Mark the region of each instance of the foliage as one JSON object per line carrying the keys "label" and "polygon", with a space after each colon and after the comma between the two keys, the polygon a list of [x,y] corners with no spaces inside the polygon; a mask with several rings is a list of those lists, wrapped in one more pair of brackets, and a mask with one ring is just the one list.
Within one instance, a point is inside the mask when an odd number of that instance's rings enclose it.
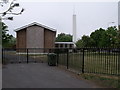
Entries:
{"label": "foliage", "polygon": [[2,46],[5,47],[11,47],[16,44],[14,43],[16,42],[14,37],[6,32],[8,31],[7,28],[8,28],[6,24],[5,26],[5,23],[1,22],[2,28]]}
{"label": "foliage", "polygon": [[62,33],[58,34],[58,36],[56,38],[56,42],[72,42],[72,35],[63,33]]}
{"label": "foliage", "polygon": [[79,47],[114,47],[112,46],[120,47],[120,30],[116,30],[118,29],[114,26],[115,27],[108,27],[106,30],[101,28],[97,30],[96,30],[89,35],[91,36],[87,36],[83,35],[81,40],[80,38],[76,43],[76,46]]}
{"label": "foliage", "polygon": [[92,81],[92,82],[96,83],[102,87],[111,88],[120,88],[120,82],[119,84],[120,80],[118,78],[120,77],[110,76],[101,75],[93,74],[81,74],[80,76],[85,79],[88,80]]}
{"label": "foliage", "polygon": [[0,3],[0,7],[2,8],[6,7],[5,11],[4,9],[0,9],[3,11],[0,11],[1,12],[0,15],[1,13],[0,18],[0,27],[2,31],[2,46],[5,47],[11,47],[15,45],[16,39],[11,35],[6,32],[8,31],[7,28],[8,28],[7,25],[4,25],[6,24],[1,21],[4,20],[13,20],[13,17],[5,17],[9,14],[10,15],[18,15],[23,13],[24,9],[22,7],[21,10],[19,8],[20,11],[19,12],[15,12],[14,10],[15,8],[20,6],[19,3],[16,3],[16,0],[11,0],[13,1],[7,0],[2,0]]}
{"label": "foliage", "polygon": [[105,39],[103,39],[105,35],[105,30],[101,28],[97,30],[94,31],[96,32],[92,32],[90,36],[90,39],[91,37],[94,41],[94,46],[98,46],[96,47],[102,46],[102,45],[101,41]]}
{"label": "foliage", "polygon": [[84,47],[83,41],[84,40],[80,39],[76,42],[76,46],[79,47]]}
{"label": "foliage", "polygon": [[[19,12],[15,12],[14,10],[15,8],[20,6],[19,3],[14,2],[17,0],[12,0],[10,3],[9,0],[2,0],[0,3],[1,8],[4,8],[4,6],[6,7],[7,6],[7,9],[3,11],[0,11],[1,12],[0,15],[1,13],[0,20],[13,20],[13,17],[8,17],[2,18],[8,14],[14,15],[18,15],[23,13],[24,9],[22,8]],[[5,6],[5,5],[6,5],[6,6]]]}
{"label": "foliage", "polygon": [[89,36],[83,35],[82,38],[83,39],[81,39],[76,42],[76,46],[79,47],[88,47],[93,46],[94,43],[93,38],[92,40]]}

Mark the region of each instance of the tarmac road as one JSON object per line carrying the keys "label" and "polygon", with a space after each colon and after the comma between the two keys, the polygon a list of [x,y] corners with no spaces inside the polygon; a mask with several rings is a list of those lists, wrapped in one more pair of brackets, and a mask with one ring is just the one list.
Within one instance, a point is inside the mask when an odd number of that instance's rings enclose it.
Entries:
{"label": "tarmac road", "polygon": [[94,85],[94,84],[81,79],[81,80],[74,77],[63,70],[58,69],[58,67],[53,66],[49,66],[45,63],[31,63],[27,64],[25,63],[23,64],[9,64],[4,67],[2,71],[2,87],[5,88],[99,88],[98,86]]}

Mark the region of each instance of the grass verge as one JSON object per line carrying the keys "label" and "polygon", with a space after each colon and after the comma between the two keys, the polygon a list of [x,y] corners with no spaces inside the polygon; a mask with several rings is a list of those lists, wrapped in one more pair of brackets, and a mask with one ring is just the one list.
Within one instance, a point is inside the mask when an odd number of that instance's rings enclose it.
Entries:
{"label": "grass verge", "polygon": [[120,88],[120,77],[114,76],[106,76],[102,75],[90,74],[80,74],[80,78],[81,77],[85,79],[93,82],[96,83],[101,86],[111,88]]}

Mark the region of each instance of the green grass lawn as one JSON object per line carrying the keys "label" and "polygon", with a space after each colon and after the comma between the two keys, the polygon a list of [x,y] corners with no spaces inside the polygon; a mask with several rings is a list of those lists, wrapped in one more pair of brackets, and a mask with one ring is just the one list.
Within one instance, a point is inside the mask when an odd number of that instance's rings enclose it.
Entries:
{"label": "green grass lawn", "polygon": [[120,88],[120,82],[119,84],[120,80],[119,77],[120,79],[120,77],[114,76],[109,76],[94,74],[80,74],[80,78],[81,77],[85,79],[93,82],[98,84],[99,85],[103,87],[112,88]]}

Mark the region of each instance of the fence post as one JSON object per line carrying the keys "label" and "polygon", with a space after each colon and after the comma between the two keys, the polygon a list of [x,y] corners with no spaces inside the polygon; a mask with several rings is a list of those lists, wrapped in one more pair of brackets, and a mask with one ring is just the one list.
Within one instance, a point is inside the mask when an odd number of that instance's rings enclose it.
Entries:
{"label": "fence post", "polygon": [[56,52],[57,54],[57,67],[59,63],[59,54],[60,53]]}
{"label": "fence post", "polygon": [[[120,48],[118,48],[118,54],[119,52],[118,57],[118,63],[120,59]],[[119,67],[118,70],[118,77],[120,75],[119,71]]]}
{"label": "fence post", "polygon": [[83,56],[82,67],[82,73],[84,73],[84,47],[83,49]]}
{"label": "fence post", "polygon": [[27,50],[27,64],[28,62],[29,57],[28,54],[28,48]]}
{"label": "fence post", "polygon": [[69,49],[67,49],[67,70],[69,67]]}

